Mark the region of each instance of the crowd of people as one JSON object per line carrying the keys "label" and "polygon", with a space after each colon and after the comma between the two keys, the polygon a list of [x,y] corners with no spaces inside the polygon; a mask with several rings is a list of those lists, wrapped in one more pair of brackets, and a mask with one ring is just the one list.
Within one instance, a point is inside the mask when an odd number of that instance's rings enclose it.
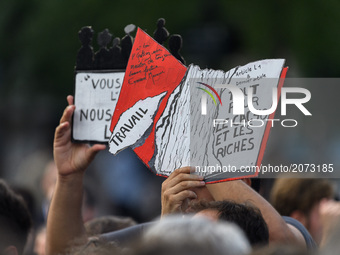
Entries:
{"label": "crowd of people", "polygon": [[32,232],[34,224],[25,200],[8,185],[4,180],[0,181],[0,254],[13,255],[101,254],[129,254],[133,255],[160,254],[227,254],[337,254],[340,247],[338,240],[340,236],[340,203],[337,198],[333,183],[326,179],[299,179],[277,178],[273,186],[269,202],[255,189],[251,179],[246,179],[207,184],[202,176],[191,174],[192,168],[188,166],[177,169],[162,183],[161,196],[161,210],[157,218],[149,222],[139,223],[132,218],[116,215],[108,215],[84,222],[84,173],[98,152],[106,149],[106,145],[100,144],[91,145],[71,142],[72,127],[71,121],[74,110],[73,97],[67,96],[68,104],[55,131],[54,146],[54,162],[46,175],[47,180],[44,187],[46,194],[46,226]]}

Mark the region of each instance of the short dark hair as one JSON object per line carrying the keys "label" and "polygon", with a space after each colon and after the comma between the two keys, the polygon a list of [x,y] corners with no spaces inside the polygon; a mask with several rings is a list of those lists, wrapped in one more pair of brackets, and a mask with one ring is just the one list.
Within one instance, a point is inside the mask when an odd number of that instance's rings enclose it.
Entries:
{"label": "short dark hair", "polygon": [[28,235],[32,225],[32,221],[31,216],[27,208],[26,204],[21,196],[17,195],[8,185],[4,180],[0,179],[0,245],[0,249],[2,250],[9,246],[14,245],[17,249],[19,254],[22,254],[27,240]]}
{"label": "short dark hair", "polygon": [[130,217],[107,215],[109,216],[104,216],[98,217],[86,222],[85,225],[85,229],[88,235],[89,236],[93,236],[119,230],[136,225],[138,223],[135,221]]}
{"label": "short dark hair", "polygon": [[221,201],[209,201],[211,202],[201,201],[197,205],[193,205],[193,208],[197,210],[211,209],[218,210],[219,220],[223,220],[234,223],[240,227],[244,232],[252,246],[260,246],[265,245],[269,243],[269,234],[268,227],[259,209],[250,203],[246,204],[238,203],[228,200]]}

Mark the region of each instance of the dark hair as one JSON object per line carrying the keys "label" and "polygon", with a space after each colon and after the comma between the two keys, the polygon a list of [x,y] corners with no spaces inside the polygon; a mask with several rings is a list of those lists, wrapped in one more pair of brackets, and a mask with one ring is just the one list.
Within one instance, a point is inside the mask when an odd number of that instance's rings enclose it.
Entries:
{"label": "dark hair", "polygon": [[237,225],[243,230],[252,246],[259,246],[265,245],[269,243],[269,233],[267,225],[259,209],[251,204],[242,204],[227,200],[221,201],[212,201],[208,202],[202,201],[192,207],[197,210],[211,209],[218,210],[219,220],[223,220],[234,223]]}
{"label": "dark hair", "polygon": [[22,254],[26,243],[29,232],[31,228],[32,224],[31,216],[24,201],[21,196],[19,196],[9,187],[5,181],[0,179],[0,244],[0,249],[4,249],[9,246],[14,245],[17,249],[19,254]]}
{"label": "dark hair", "polygon": [[131,217],[115,216],[110,215],[108,216],[104,216],[95,218],[85,223],[85,229],[88,235],[89,236],[93,236],[102,234],[106,233],[123,229],[137,224]]}
{"label": "dark hair", "polygon": [[[88,242],[86,244],[78,245],[73,245],[63,254],[76,255],[107,255],[122,254],[122,252],[120,248],[113,242],[109,242],[103,241],[97,238],[90,238]],[[126,253],[127,255],[127,250]]]}

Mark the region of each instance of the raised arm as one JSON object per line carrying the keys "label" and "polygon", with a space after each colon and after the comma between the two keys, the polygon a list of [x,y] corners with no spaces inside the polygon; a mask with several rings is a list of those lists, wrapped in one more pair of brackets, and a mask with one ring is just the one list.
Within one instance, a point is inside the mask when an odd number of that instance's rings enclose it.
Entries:
{"label": "raised arm", "polygon": [[292,226],[288,225],[283,219],[277,211],[260,195],[256,192],[244,182],[240,180],[235,180],[237,181],[224,182],[213,184],[208,184],[206,185],[211,194],[215,200],[232,200],[236,202],[241,203],[249,202],[259,208],[268,226],[269,234],[269,241],[272,243],[286,243],[304,246],[306,246],[305,241],[303,237],[300,232]]}
{"label": "raised arm", "polygon": [[162,191],[161,195],[162,205],[162,211],[161,216],[177,213],[184,213],[186,210],[188,205],[188,201],[192,199],[196,199],[198,197],[197,192],[194,191],[198,189],[205,186],[204,178],[201,176],[190,174],[192,168],[188,167],[184,167],[175,170],[162,184]]}
{"label": "raised arm", "polygon": [[59,254],[63,252],[76,242],[83,243],[87,241],[86,235],[84,229],[81,210],[83,198],[83,178],[85,170],[94,158],[97,152],[106,148],[106,146],[98,144],[91,147],[86,144],[71,143],[71,119],[75,108],[72,95],[67,97],[68,104],[60,120],[60,125],[55,129],[54,146],[54,158],[58,171],[57,181],[54,193],[49,210],[47,222],[47,232],[46,251],[47,255]]}
{"label": "raised arm", "polygon": [[335,234],[336,227],[339,226],[340,220],[340,202],[332,200],[325,199],[323,200],[322,200],[320,205],[319,212],[321,220],[322,230],[322,238],[320,243],[320,247],[323,247],[329,243]]}

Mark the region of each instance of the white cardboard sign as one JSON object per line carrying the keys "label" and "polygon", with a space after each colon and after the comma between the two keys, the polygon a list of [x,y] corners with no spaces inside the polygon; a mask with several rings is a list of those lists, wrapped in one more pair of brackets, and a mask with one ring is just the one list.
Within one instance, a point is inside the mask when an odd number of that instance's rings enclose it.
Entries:
{"label": "white cardboard sign", "polygon": [[75,104],[76,108],[73,117],[73,131],[72,138],[76,141],[82,141],[107,143],[111,135],[110,127],[112,116],[114,110],[119,96],[125,73],[121,71],[111,72],[77,72],[75,79]]}

